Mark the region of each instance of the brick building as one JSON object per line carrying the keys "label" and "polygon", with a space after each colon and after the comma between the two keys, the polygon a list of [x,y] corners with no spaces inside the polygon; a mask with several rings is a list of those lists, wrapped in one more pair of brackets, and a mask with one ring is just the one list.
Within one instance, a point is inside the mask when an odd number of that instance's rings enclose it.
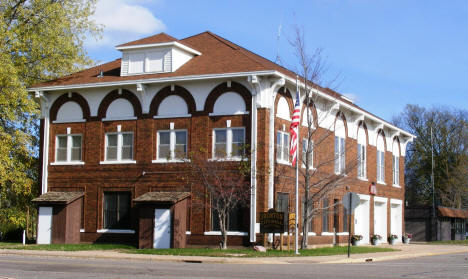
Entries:
{"label": "brick building", "polygon": [[[190,151],[202,147],[209,149],[209,156],[216,158],[222,153],[227,154],[225,160],[240,160],[235,146],[246,143],[251,146],[251,199],[248,207],[231,214],[229,228],[229,244],[244,245],[261,241],[259,230],[259,213],[277,207],[294,212],[294,181],[290,179],[294,173],[287,153],[296,82],[294,73],[208,31],[180,40],[163,33],[117,46],[123,58],[54,80],[36,85],[30,89],[41,102],[41,129],[42,195],[36,200],[39,206],[38,243],[71,242],[123,242],[137,244],[141,247],[184,247],[188,245],[217,245],[219,241],[219,226],[210,209],[191,206],[193,199],[206,199],[203,187],[189,184],[180,175],[185,163],[181,159]],[[313,165],[337,151],[341,154],[336,160],[347,160],[328,167],[327,172],[338,173],[350,161],[360,161],[348,175],[348,187],[333,192],[323,203],[332,204],[340,200],[345,192],[350,190],[359,193],[361,201],[354,215],[353,232],[364,236],[364,242],[368,242],[370,234],[381,234],[385,240],[390,233],[401,236],[403,227],[404,169],[405,148],[412,135],[365,111],[343,96],[329,89],[320,88],[313,91],[315,102],[309,109],[317,132],[331,135],[313,150]],[[346,217],[340,205],[313,220],[308,238],[311,244],[333,243],[333,231],[337,232],[337,241],[345,241]],[[376,195],[369,194],[369,184],[376,181]],[[81,229],[67,224],[80,222]],[[59,222],[58,217],[75,219]],[[304,120],[300,133],[307,130]]]}

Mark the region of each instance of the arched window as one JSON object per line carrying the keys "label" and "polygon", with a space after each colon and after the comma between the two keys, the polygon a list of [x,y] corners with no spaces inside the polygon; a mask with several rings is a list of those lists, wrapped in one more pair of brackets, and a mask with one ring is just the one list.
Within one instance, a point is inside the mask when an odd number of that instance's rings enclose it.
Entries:
{"label": "arched window", "polygon": [[357,150],[358,172],[358,178],[365,179],[366,179],[367,174],[366,173],[366,162],[367,158],[366,149],[367,143],[366,136],[366,132],[364,128],[364,125],[360,124],[358,131],[357,142]]}
{"label": "arched window", "polygon": [[378,135],[377,140],[377,182],[383,184],[385,184],[385,144],[384,137],[382,132],[381,131]]}
{"label": "arched window", "polygon": [[137,119],[134,115],[134,110],[132,104],[126,99],[122,98],[118,98],[113,101],[112,102],[107,109],[106,113],[106,117],[105,120],[112,120],[133,119]]}
{"label": "arched window", "polygon": [[175,95],[171,95],[167,97],[163,99],[163,100],[160,104],[158,110],[158,117],[167,116],[186,116],[189,114],[188,109],[188,107],[185,101],[182,97]]}
{"label": "arched window", "polygon": [[310,124],[313,129],[314,125],[314,120],[313,111],[310,107],[305,110],[304,111],[302,117],[302,125],[308,127],[310,122]]}
{"label": "arched window", "polygon": [[286,98],[285,98],[281,96],[278,101],[277,106],[277,111],[276,116],[286,120],[291,120],[289,106],[287,101]]}
{"label": "arched window", "polygon": [[336,120],[335,125],[335,164],[334,168],[336,174],[344,174],[345,168],[345,141],[346,133],[343,119],[339,116]]}
{"label": "arched window", "polygon": [[224,93],[216,99],[213,110],[213,114],[218,115],[227,115],[246,114],[246,105],[243,98],[240,94],[233,92]]}
{"label": "arched window", "polygon": [[83,113],[82,109],[79,104],[73,101],[69,101],[60,106],[59,111],[58,109],[56,120],[53,122],[80,122],[84,121]]}
{"label": "arched window", "polygon": [[400,153],[398,137],[393,140],[392,152],[393,172],[393,185],[397,186],[398,184],[399,186],[399,174],[400,176],[399,169],[399,157]]}

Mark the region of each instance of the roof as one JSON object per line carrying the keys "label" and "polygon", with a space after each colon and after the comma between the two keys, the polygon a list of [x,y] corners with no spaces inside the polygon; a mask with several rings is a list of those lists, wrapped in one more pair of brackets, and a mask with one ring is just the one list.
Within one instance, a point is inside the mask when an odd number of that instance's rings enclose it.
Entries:
{"label": "roof", "polygon": [[85,194],[82,192],[48,192],[32,200],[32,202],[36,203],[37,204],[68,204],[83,196]]}
{"label": "roof", "polygon": [[154,44],[161,43],[178,41],[179,40],[163,32],[158,34],[144,38],[133,41],[115,46],[117,47],[134,46],[139,45]]}
{"label": "roof", "polygon": [[437,207],[439,215],[444,217],[459,218],[468,219],[468,210],[458,209],[445,207],[439,206]]}
{"label": "roof", "polygon": [[161,202],[170,203],[176,203],[190,196],[190,192],[148,192],[134,199],[134,202],[141,203]]}

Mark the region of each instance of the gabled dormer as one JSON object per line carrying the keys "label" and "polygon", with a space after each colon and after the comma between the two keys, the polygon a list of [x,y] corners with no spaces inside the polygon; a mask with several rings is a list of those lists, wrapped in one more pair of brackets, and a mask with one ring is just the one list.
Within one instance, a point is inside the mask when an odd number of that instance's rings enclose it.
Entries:
{"label": "gabled dormer", "polygon": [[156,73],[175,72],[175,71],[194,57],[201,54],[200,52],[180,42],[176,39],[164,33],[161,33],[156,35],[127,43],[116,46],[116,49],[122,52],[121,71],[121,76],[138,75]]}

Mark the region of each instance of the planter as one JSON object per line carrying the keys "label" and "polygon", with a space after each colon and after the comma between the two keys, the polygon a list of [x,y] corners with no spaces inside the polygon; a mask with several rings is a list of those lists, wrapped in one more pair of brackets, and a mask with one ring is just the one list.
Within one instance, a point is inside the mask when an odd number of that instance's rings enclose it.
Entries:
{"label": "planter", "polygon": [[389,240],[389,244],[392,245],[394,245],[396,243],[396,239],[394,238],[390,238]]}
{"label": "planter", "polygon": [[409,244],[411,240],[411,238],[405,237],[403,237],[403,243],[405,244]]}
{"label": "planter", "polygon": [[361,244],[361,240],[353,240],[352,243],[353,246],[360,246]]}
{"label": "planter", "polygon": [[381,240],[376,239],[374,240],[373,238],[371,242],[373,243],[371,244],[375,246],[380,244]]}

